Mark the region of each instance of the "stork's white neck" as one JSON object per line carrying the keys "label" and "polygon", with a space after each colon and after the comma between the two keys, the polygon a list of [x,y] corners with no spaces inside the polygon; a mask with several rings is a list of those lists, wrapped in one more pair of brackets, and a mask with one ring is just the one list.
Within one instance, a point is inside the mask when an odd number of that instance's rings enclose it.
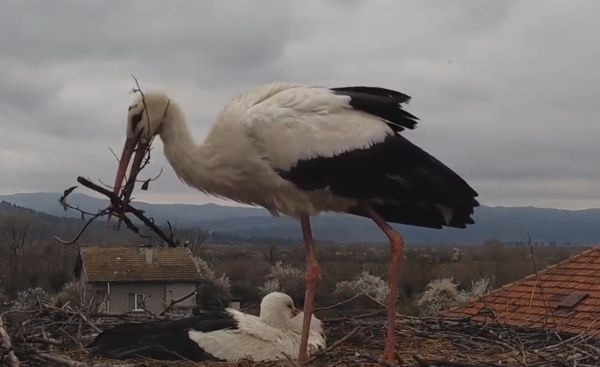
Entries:
{"label": "stork's white neck", "polygon": [[214,158],[210,146],[205,144],[201,145],[196,144],[193,140],[184,115],[177,103],[171,101],[167,112],[164,117],[159,133],[164,146],[164,153],[177,175],[188,184],[194,186],[199,189],[209,188],[214,184],[211,179],[210,171]]}
{"label": "stork's white neck", "polygon": [[289,316],[284,315],[279,313],[269,312],[262,312],[261,310],[260,318],[262,321],[271,326],[280,329],[291,329],[292,325]]}

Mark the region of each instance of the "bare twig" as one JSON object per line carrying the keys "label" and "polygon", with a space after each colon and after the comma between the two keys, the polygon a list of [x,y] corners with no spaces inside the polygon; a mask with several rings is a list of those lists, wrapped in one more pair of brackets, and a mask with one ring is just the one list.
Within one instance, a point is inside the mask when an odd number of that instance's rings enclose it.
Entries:
{"label": "bare twig", "polygon": [[103,331],[91,322],[90,321],[80,310],[78,313],[79,317],[89,325],[97,332],[100,332]]}
{"label": "bare twig", "polygon": [[134,367],[139,366],[136,364],[113,364],[95,363],[91,364],[72,360],[66,357],[48,353],[41,352],[35,355],[39,357],[44,360],[53,362],[53,363],[69,367]]}
{"label": "bare twig", "polygon": [[359,297],[363,295],[363,293],[359,293],[347,299],[346,299],[331,305],[318,308],[316,308],[315,307],[314,312],[327,310],[338,307],[345,304],[350,302]]}
{"label": "bare twig", "polygon": [[193,291],[186,295],[178,299],[172,300],[170,302],[164,310],[158,314],[158,316],[162,316],[172,309],[175,305],[184,301],[197,294],[198,290],[197,288],[193,290]]}
{"label": "bare twig", "polygon": [[356,320],[361,319],[368,318],[380,315],[386,312],[386,310],[384,309],[379,309],[381,310],[377,310],[363,314],[352,316],[333,318],[325,319],[322,321],[329,323],[343,321]]}
{"label": "bare twig", "polygon": [[445,360],[425,360],[416,355],[413,355],[413,358],[418,362],[419,366],[424,367],[433,367],[437,366],[450,367],[484,367],[488,366],[492,367],[498,365],[492,364],[483,364],[479,363],[475,364],[458,362]]}
{"label": "bare twig", "polygon": [[111,202],[111,210],[124,221],[127,226],[135,232],[139,234],[139,230],[129,221],[125,213],[131,213],[141,221],[162,239],[171,247],[175,247],[178,245],[178,241],[174,237],[172,233],[168,236],[155,224],[153,220],[145,216],[142,211],[135,208],[129,204],[122,201],[122,199],[112,192],[96,184],[81,176],[76,179],[80,184],[108,197]]}
{"label": "bare twig", "polygon": [[75,236],[73,239],[69,240],[64,240],[56,236],[53,237],[54,239],[62,244],[66,245],[70,245],[78,241],[79,239],[84,233],[90,224],[98,218],[107,214],[109,212],[107,211],[101,211],[90,218],[84,225],[81,229]]}
{"label": "bare twig", "polygon": [[[544,309],[546,321],[546,324],[551,317],[553,325],[555,327],[557,323],[553,313],[549,313],[550,308],[547,297],[545,296],[544,291],[543,285],[540,279],[537,264],[536,264],[532,241],[530,234],[528,232],[528,242],[533,266],[536,279],[536,285],[540,290],[540,295],[545,306]],[[535,288],[537,287],[534,287],[531,294],[530,305],[533,300],[534,296]]]}
{"label": "bare twig", "polygon": [[300,367],[300,364],[294,359],[289,355],[286,353],[282,352],[281,354],[285,357],[285,360],[289,363],[287,364],[293,367]]}
{"label": "bare twig", "polygon": [[332,344],[321,352],[315,354],[309,358],[307,359],[305,363],[309,363],[319,358],[325,354],[328,353],[339,346],[340,345],[353,336],[361,329],[361,326],[357,326],[351,331],[343,337]]}
{"label": "bare twig", "polygon": [[45,360],[48,361],[52,362],[56,364],[71,367],[91,367],[88,363],[76,361],[67,358],[63,356],[60,356],[48,353],[42,353],[44,352],[40,353],[37,353],[37,356],[40,357]]}

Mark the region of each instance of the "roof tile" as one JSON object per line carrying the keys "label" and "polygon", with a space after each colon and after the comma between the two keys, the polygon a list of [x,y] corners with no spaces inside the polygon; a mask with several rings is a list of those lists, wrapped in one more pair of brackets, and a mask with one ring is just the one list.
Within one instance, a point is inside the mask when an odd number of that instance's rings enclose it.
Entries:
{"label": "roof tile", "polygon": [[[551,329],[561,332],[574,334],[583,333],[600,337],[600,245],[574,256],[569,259],[541,270],[537,274],[532,274],[520,280],[504,286],[480,298],[473,300],[468,305],[452,308],[442,314],[448,317],[472,317],[474,321],[485,322],[494,318],[498,321],[517,327],[540,329]],[[587,292],[587,296],[577,302],[571,307],[557,307],[562,301],[574,291],[580,291]]]}
{"label": "roof tile", "polygon": [[131,247],[84,247],[80,249],[80,260],[84,271],[89,282],[102,282],[106,281],[117,282],[196,282],[201,279],[200,274],[195,264],[190,250],[184,247],[166,248]]}

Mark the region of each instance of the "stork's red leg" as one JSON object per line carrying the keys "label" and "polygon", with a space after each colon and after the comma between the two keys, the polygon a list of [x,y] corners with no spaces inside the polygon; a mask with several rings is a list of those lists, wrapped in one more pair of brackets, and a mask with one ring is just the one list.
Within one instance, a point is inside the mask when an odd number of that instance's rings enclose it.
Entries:
{"label": "stork's red leg", "polygon": [[398,274],[402,257],[404,242],[403,237],[396,231],[377,213],[372,208],[366,208],[367,213],[377,225],[385,234],[389,238],[391,245],[391,262],[389,266],[389,278],[390,292],[388,300],[387,325],[387,332],[383,358],[390,363],[396,360],[395,345],[395,333],[396,303],[398,295]]}
{"label": "stork's red leg", "polygon": [[306,288],[304,308],[304,315],[299,356],[299,360],[303,361],[308,357],[307,353],[308,339],[311,319],[313,311],[313,305],[315,290],[318,278],[320,274],[320,268],[315,256],[314,245],[310,223],[310,219],[308,215],[305,215],[300,218],[305,245],[306,265],[306,272],[305,276],[306,280]]}

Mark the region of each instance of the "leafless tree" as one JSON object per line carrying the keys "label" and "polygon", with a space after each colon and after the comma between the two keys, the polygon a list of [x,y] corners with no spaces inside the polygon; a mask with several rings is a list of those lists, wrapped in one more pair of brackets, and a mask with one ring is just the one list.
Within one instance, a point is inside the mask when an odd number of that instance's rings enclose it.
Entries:
{"label": "leafless tree", "polygon": [[33,228],[33,221],[30,217],[15,215],[4,217],[0,224],[0,239],[5,245],[3,249],[6,253],[4,257],[6,262],[7,272],[6,289],[10,292],[16,289],[21,266],[24,261],[23,257],[25,253],[31,246],[35,239]]}

